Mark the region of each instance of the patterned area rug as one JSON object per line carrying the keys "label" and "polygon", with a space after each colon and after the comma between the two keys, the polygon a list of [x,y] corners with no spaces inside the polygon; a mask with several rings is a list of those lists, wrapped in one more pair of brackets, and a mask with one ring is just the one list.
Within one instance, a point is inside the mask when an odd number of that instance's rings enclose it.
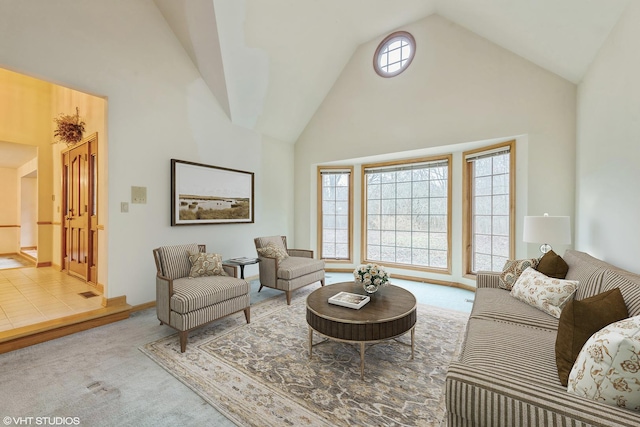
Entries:
{"label": "patterned area rug", "polygon": [[[468,314],[419,304],[415,341],[415,359],[410,360],[410,348],[392,340],[368,347],[365,354],[365,379],[360,380],[360,353],[354,344],[328,341],[313,348],[313,358],[308,357],[308,328],[306,322],[306,295],[317,287],[311,286],[294,293],[293,305],[287,306],[282,295],[252,306],[250,324],[246,324],[242,313],[228,317],[191,333],[186,352],[181,354],[176,334],[145,345],[140,350],[189,387],[236,424],[242,426],[334,426],[444,426],[444,381],[447,366],[459,349]],[[410,334],[405,334],[399,341],[410,344]],[[322,340],[314,333],[314,343]]]}

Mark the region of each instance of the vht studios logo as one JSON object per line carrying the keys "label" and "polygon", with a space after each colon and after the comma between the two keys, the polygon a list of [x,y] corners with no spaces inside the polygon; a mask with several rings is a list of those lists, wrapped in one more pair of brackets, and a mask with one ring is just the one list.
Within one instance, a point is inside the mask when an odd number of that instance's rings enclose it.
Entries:
{"label": "vht studios logo", "polygon": [[80,421],[79,417],[16,417],[4,416],[3,421],[4,425],[38,425],[49,426],[72,425],[79,425]]}

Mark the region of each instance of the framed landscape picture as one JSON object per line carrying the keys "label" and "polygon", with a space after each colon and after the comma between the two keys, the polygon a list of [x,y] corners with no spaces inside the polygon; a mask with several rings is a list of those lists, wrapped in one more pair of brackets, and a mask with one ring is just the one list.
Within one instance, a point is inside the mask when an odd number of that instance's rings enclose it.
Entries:
{"label": "framed landscape picture", "polygon": [[254,223],[254,174],[249,172],[196,163],[171,159],[171,225],[223,224],[228,223]]}

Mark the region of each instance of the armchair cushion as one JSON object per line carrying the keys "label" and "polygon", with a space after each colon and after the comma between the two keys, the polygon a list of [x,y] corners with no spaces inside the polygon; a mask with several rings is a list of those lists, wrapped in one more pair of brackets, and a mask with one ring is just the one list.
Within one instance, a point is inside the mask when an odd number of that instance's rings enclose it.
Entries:
{"label": "armchair cushion", "polygon": [[170,307],[172,311],[183,314],[188,313],[203,308],[237,297],[249,294],[249,284],[244,280],[228,276],[204,276],[206,277],[187,278],[189,277],[173,280],[173,287],[174,293],[170,299]]}
{"label": "armchair cushion", "polygon": [[278,267],[277,275],[279,279],[291,280],[299,277],[319,271],[324,269],[324,261],[315,259],[299,257],[289,257],[279,262]]}
{"label": "armchair cushion", "polygon": [[260,256],[275,258],[279,261],[281,261],[289,257],[287,252],[283,245],[278,245],[270,242],[264,247],[258,248],[257,251]]}
{"label": "armchair cushion", "polygon": [[176,279],[189,276],[191,265],[189,258],[189,252],[199,252],[199,248],[198,244],[186,244],[182,245],[164,246],[159,248],[159,251],[162,262],[162,275],[170,279]]}
{"label": "armchair cushion", "polygon": [[206,276],[226,276],[227,274],[224,270],[222,264],[222,259],[221,255],[213,253],[190,252],[189,256],[189,260],[191,264],[191,269],[189,275],[192,278]]}

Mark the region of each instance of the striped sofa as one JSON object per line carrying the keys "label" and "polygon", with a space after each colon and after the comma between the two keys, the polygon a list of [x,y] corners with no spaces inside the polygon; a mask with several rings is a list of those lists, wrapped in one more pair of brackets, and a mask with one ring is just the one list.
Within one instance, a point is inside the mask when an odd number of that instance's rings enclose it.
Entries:
{"label": "striped sofa", "polygon": [[[446,402],[448,426],[506,427],[517,426],[570,426],[575,427],[598,426],[640,426],[640,414],[570,394],[559,382],[555,360],[555,344],[558,320],[543,312],[511,297],[509,292],[498,287],[499,275],[494,273],[482,273],[477,276],[477,290],[462,349],[458,357],[449,367],[446,378]],[[580,284],[575,297],[581,299],[618,287],[621,291],[630,316],[640,315],[640,276],[622,270],[582,252],[567,250],[563,258],[569,266],[566,279],[578,280]]]}
{"label": "striped sofa", "polygon": [[156,305],[157,315],[161,325],[165,324],[179,331],[181,352],[185,352],[188,338],[189,331],[226,316],[243,310],[247,322],[250,323],[250,286],[245,280],[237,278],[237,267],[229,265],[222,265],[228,276],[209,276],[189,278],[191,264],[189,260],[189,252],[205,252],[205,245],[191,244],[163,246],[153,250],[154,258],[157,270],[156,281]]}

